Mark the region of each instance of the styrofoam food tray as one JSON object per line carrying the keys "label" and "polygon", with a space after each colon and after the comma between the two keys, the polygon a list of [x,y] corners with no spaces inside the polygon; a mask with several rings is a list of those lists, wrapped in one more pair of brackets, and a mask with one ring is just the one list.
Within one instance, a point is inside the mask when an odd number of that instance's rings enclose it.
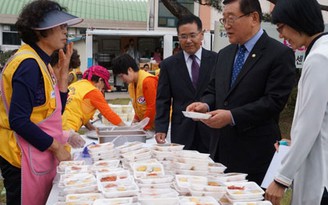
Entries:
{"label": "styrofoam food tray", "polygon": [[273,204],[269,201],[259,201],[255,202],[234,202],[233,205],[271,205]]}
{"label": "styrofoam food tray", "polygon": [[185,146],[180,144],[174,143],[167,143],[163,144],[156,144],[153,146],[154,150],[162,151],[167,152],[178,151],[183,149],[184,147]]}
{"label": "styrofoam food tray", "polygon": [[135,179],[139,182],[143,184],[155,184],[168,183],[172,182],[172,181],[174,177],[171,175],[163,175],[165,176],[155,177],[151,177],[150,179],[150,177]]}
{"label": "styrofoam food tray", "polygon": [[136,141],[134,142],[127,142],[120,146],[116,147],[120,152],[120,153],[124,153],[139,149],[143,147],[144,143]]}
{"label": "styrofoam food tray", "polygon": [[83,161],[61,161],[57,167],[57,173],[63,173],[65,172],[65,168],[69,166],[73,166],[84,165],[85,162]]}
{"label": "styrofoam food tray", "polygon": [[[109,198],[124,197],[136,196],[137,195],[139,190],[135,182],[121,181],[117,181],[119,182],[107,183],[102,183],[102,190],[101,190],[104,196]],[[105,187],[109,184],[115,184],[118,186],[109,187]]]}
{"label": "styrofoam food tray", "polygon": [[99,199],[103,198],[103,195],[99,193],[87,193],[85,194],[70,194],[66,195],[66,202],[79,201],[96,201],[94,200]]}
{"label": "styrofoam food tray", "polygon": [[92,168],[99,167],[113,168],[117,168],[119,166],[120,160],[103,160],[101,161],[95,162],[92,166]]}
{"label": "styrofoam food tray", "polygon": [[112,182],[114,181],[128,179],[130,176],[130,174],[128,170],[124,170],[120,171],[116,171],[104,173],[97,173],[97,178],[98,182]]}
{"label": "styrofoam food tray", "polygon": [[155,177],[164,176],[165,174],[163,165],[159,163],[134,163],[132,167],[133,173],[134,171],[134,176],[136,179],[142,177],[142,178],[147,177]]}
{"label": "styrofoam food tray", "polygon": [[98,199],[94,201],[93,205],[122,205],[120,204],[125,205],[132,204],[133,200],[132,196],[127,198],[120,198],[104,199]]}
{"label": "styrofoam food tray", "polygon": [[192,197],[180,197],[179,202],[180,205],[200,205],[204,204],[209,205],[220,205],[215,198],[214,198],[210,196],[198,197],[194,197],[194,196]]}
{"label": "styrofoam food tray", "polygon": [[220,163],[210,163],[209,162],[208,167],[209,172],[219,173],[218,174],[224,173],[224,172],[227,167]]}
{"label": "styrofoam food tray", "polygon": [[262,197],[265,192],[264,191],[261,187],[254,182],[232,182],[230,183],[226,183],[227,187],[226,188],[227,193],[230,199],[249,199],[258,198]]}
{"label": "styrofoam food tray", "polygon": [[195,112],[186,111],[182,111],[183,115],[186,117],[194,119],[208,119],[212,116],[210,114]]}

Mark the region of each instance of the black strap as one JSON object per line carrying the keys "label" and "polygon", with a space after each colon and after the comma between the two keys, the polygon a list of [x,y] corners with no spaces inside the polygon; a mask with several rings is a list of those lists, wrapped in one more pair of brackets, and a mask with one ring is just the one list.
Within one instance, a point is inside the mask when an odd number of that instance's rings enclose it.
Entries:
{"label": "black strap", "polygon": [[321,37],[328,34],[328,32],[324,33],[322,33],[315,38],[313,40],[309,45],[305,53],[305,58],[306,58],[310,51],[313,46],[314,43]]}

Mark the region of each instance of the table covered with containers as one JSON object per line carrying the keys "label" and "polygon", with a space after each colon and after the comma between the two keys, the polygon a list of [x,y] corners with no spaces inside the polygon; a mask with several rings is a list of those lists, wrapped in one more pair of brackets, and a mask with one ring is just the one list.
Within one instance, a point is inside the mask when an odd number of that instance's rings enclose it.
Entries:
{"label": "table covered with containers", "polygon": [[264,190],[254,182],[246,180],[247,173],[223,173],[226,168],[223,164],[213,162],[209,155],[189,150],[183,150],[183,145],[173,143],[157,144],[142,128],[144,122],[138,125],[122,128],[110,126],[102,126],[98,133],[89,132],[84,135],[87,142],[85,149],[74,150],[73,161],[62,161],[57,168],[57,175],[54,181],[53,187],[46,205],[148,205],[270,205],[270,201],[263,201]]}

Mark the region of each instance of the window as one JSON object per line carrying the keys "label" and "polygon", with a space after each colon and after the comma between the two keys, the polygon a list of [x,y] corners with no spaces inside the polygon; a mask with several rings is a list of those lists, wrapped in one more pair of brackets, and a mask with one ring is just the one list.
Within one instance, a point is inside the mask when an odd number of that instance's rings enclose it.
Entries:
{"label": "window", "polygon": [[3,44],[6,45],[21,45],[21,42],[17,31],[15,27],[16,26],[10,25],[4,25],[3,28]]}
{"label": "window", "polygon": [[[164,5],[161,0],[159,1],[158,12],[158,27],[172,27],[172,28],[176,27],[177,21],[178,19],[174,16],[170,12]],[[192,0],[177,0],[177,2],[181,4],[187,8],[187,9],[193,13],[194,9],[194,1]]]}

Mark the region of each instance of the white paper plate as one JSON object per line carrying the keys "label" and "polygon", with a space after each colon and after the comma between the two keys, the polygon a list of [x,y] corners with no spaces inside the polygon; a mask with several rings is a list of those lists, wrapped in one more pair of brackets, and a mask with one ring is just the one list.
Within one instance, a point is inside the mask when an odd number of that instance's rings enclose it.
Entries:
{"label": "white paper plate", "polygon": [[209,114],[195,112],[182,111],[183,115],[186,117],[196,119],[208,119],[212,116]]}

